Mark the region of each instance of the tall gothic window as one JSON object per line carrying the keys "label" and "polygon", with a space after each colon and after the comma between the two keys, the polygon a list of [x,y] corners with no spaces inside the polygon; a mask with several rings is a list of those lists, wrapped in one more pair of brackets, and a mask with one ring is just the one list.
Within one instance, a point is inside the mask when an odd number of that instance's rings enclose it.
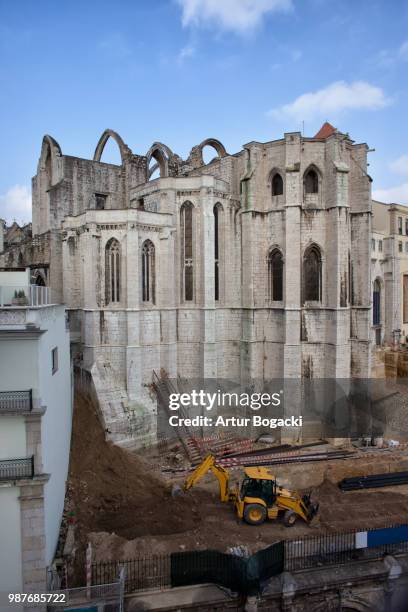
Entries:
{"label": "tall gothic window", "polygon": [[282,177],[279,173],[275,173],[273,177],[272,182],[272,196],[276,196],[284,194],[283,193],[283,181]]}
{"label": "tall gothic window", "polygon": [[317,194],[319,190],[319,184],[317,172],[313,169],[310,169],[307,173],[304,178],[304,182],[305,192],[307,194]]}
{"label": "tall gothic window", "polygon": [[221,242],[222,238],[222,214],[223,210],[221,204],[217,203],[213,208],[214,218],[214,255],[215,277],[215,300],[218,301],[220,300],[220,276],[221,266],[222,262],[220,261],[221,257],[221,252],[222,246]]}
{"label": "tall gothic window", "polygon": [[106,245],[105,252],[105,280],[106,300],[106,304],[113,303],[117,303],[120,301],[121,279],[120,245],[116,239],[112,238]]}
{"label": "tall gothic window", "polygon": [[321,301],[322,297],[322,267],[321,254],[319,249],[316,245],[312,245],[305,253],[303,261],[303,302],[312,301]]}
{"label": "tall gothic window", "polygon": [[155,303],[155,248],[153,244],[150,240],[146,240],[142,247],[142,298],[143,302],[148,302]]}
{"label": "tall gothic window", "polygon": [[192,301],[194,297],[194,269],[193,246],[193,205],[189,202],[185,202],[180,209],[181,247],[182,282],[182,300],[187,301]]}
{"label": "tall gothic window", "polygon": [[283,301],[283,256],[279,249],[273,249],[268,255],[268,296],[271,301]]}
{"label": "tall gothic window", "polygon": [[379,281],[375,279],[373,286],[373,325],[378,327],[381,323],[381,289]]}

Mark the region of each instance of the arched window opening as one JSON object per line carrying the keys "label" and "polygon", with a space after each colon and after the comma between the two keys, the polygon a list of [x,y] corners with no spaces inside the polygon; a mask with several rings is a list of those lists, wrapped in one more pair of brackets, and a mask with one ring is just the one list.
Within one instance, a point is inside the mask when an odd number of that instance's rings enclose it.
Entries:
{"label": "arched window opening", "polygon": [[194,277],[193,242],[193,205],[189,202],[185,202],[181,208],[181,217],[180,221],[181,231],[181,252],[182,274],[182,299],[185,301],[192,301],[194,297]]}
{"label": "arched window opening", "polygon": [[18,258],[18,267],[24,267],[24,257],[22,252],[20,252]]}
{"label": "arched window opening", "polygon": [[35,285],[38,286],[45,287],[46,285],[43,276],[40,274],[39,273],[36,277],[35,281]]}
{"label": "arched window opening", "polygon": [[283,256],[279,249],[273,249],[268,256],[268,296],[271,301],[283,301]]}
{"label": "arched window opening", "polygon": [[146,240],[142,247],[142,298],[143,302],[149,302],[153,304],[155,303],[155,248],[153,244],[150,240]]}
{"label": "arched window opening", "polygon": [[305,192],[307,194],[317,194],[319,190],[319,183],[318,176],[317,172],[313,169],[310,169],[305,176],[304,180]]}
{"label": "arched window opening", "polygon": [[205,145],[202,149],[202,156],[204,165],[205,165],[209,164],[218,159],[219,159],[219,155],[215,148],[211,145]]}
{"label": "arched window opening", "polygon": [[106,304],[113,303],[118,303],[120,299],[121,284],[120,279],[121,274],[120,255],[120,247],[119,243],[116,239],[112,239],[106,244],[105,255],[105,274]]}
{"label": "arched window opening", "polygon": [[222,250],[223,246],[222,243],[223,221],[223,209],[221,204],[217,203],[213,208],[214,218],[214,254],[215,290],[214,288],[215,301],[219,301],[221,293],[221,282]]}
{"label": "arched window opening", "polygon": [[107,194],[96,193],[95,196],[95,206],[96,210],[102,210],[106,208],[107,198]]}
{"label": "arched window opening", "polygon": [[313,245],[306,252],[304,256],[303,267],[303,302],[316,301],[321,301],[322,297],[322,264],[320,251],[317,246]]}
{"label": "arched window opening", "polygon": [[72,237],[68,238],[67,245],[68,243],[68,251],[70,256],[73,256],[75,253],[75,238],[71,236]]}
{"label": "arched window opening", "polygon": [[219,218],[217,206],[214,206],[213,213],[214,211],[214,254],[215,276],[215,300],[218,301],[219,299]]}
{"label": "arched window opening", "polygon": [[272,183],[272,196],[276,196],[283,195],[283,181],[282,176],[278,173],[277,173],[273,176]]}
{"label": "arched window opening", "polygon": [[156,178],[160,178],[161,174],[160,166],[158,162],[152,157],[149,164],[149,181],[151,180],[155,180]]}
{"label": "arched window opening", "polygon": [[381,287],[379,281],[375,279],[373,286],[373,325],[378,327],[381,323]]}
{"label": "arched window opening", "polygon": [[117,143],[113,137],[109,137],[106,141],[101,152],[100,158],[98,161],[109,164],[118,166],[122,165],[122,159],[121,152]]}

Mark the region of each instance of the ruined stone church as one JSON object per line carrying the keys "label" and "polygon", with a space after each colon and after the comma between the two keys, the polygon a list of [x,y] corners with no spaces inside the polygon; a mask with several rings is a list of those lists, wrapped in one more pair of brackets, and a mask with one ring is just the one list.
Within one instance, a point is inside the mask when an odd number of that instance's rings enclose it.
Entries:
{"label": "ruined stone church", "polygon": [[[367,171],[367,148],[326,123],[314,137],[304,137],[300,132],[288,133],[276,141],[247,143],[238,153],[230,154],[218,140],[209,139],[193,147],[186,161],[158,141],[143,155],[133,153],[118,134],[107,129],[98,141],[93,160],[64,155],[58,143],[48,135],[43,140],[37,174],[33,179],[32,239],[6,249],[0,256],[0,266],[30,265],[35,283],[50,285],[55,301],[63,301],[67,307],[74,359],[91,375],[107,430],[115,441],[125,443],[129,434],[114,425],[130,418],[137,424],[132,436],[138,445],[151,442],[155,435],[155,399],[150,390],[153,372],[165,371],[169,376],[244,379],[369,377],[370,367],[371,290],[370,280],[371,184]],[[109,137],[117,142],[121,157],[120,166],[100,161]],[[209,164],[203,161],[203,148],[212,147],[216,155]]]}

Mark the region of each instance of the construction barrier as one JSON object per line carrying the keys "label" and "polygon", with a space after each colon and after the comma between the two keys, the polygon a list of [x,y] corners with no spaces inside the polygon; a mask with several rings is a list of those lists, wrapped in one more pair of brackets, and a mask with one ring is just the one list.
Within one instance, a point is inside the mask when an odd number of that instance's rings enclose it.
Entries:
{"label": "construction barrier", "polygon": [[241,557],[236,555],[211,551],[180,552],[171,554],[171,583],[172,587],[213,582],[236,592],[248,594],[256,594],[260,592],[262,583],[266,581],[273,576],[281,573],[284,568],[284,542],[280,541],[256,553],[248,558]]}
{"label": "construction barrier", "polygon": [[317,566],[348,564],[357,561],[382,558],[386,554],[399,554],[408,553],[408,525],[398,525],[384,528],[326,534],[298,539],[280,541],[248,557],[243,554],[222,553],[212,550],[179,552],[166,555],[155,555],[120,561],[99,562],[92,564],[92,585],[101,584],[114,580],[122,567],[126,571],[125,592],[130,593],[140,590],[157,589],[207,583],[213,583],[242,594],[253,595],[262,592],[263,586],[268,580],[284,571],[293,572],[311,569]]}

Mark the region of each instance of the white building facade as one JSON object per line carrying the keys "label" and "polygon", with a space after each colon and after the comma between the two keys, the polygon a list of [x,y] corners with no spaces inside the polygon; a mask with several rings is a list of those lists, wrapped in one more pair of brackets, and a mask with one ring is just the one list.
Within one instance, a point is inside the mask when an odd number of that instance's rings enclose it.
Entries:
{"label": "white building facade", "polygon": [[[68,468],[72,418],[72,393],[69,336],[66,326],[65,308],[61,305],[47,304],[43,292],[41,305],[33,306],[33,299],[40,299],[36,290],[32,293],[27,281],[28,272],[0,272],[1,289],[3,293],[3,304],[0,308],[0,566],[0,591],[40,591],[46,589],[46,568],[52,563],[56,549],[63,509]],[[20,293],[20,299],[13,296]],[[11,301],[5,296],[12,295]],[[27,298],[21,297],[22,291]]]}

